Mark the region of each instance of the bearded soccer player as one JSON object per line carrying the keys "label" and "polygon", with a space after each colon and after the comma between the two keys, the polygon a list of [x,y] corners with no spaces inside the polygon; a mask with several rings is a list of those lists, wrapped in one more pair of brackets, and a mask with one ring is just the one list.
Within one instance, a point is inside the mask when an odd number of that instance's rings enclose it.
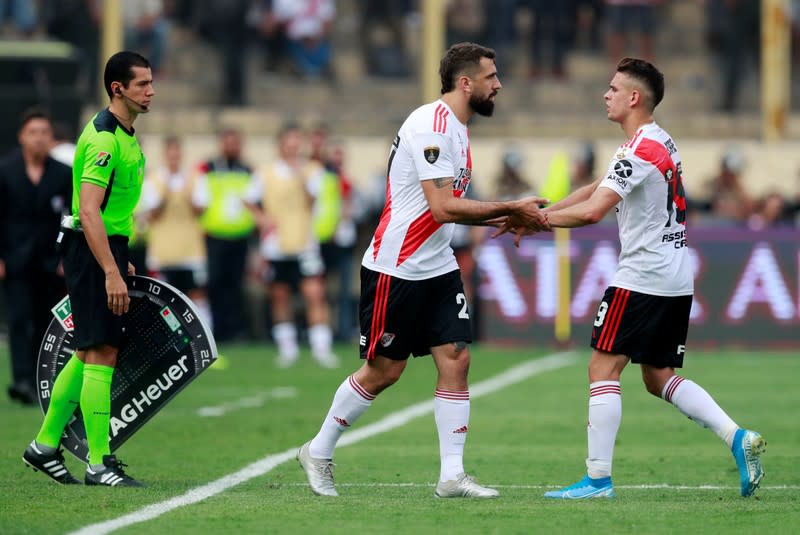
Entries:
{"label": "bearded soccer player", "polygon": [[[643,60],[627,58],[621,61],[604,97],[609,120],[619,123],[628,139],[617,150],[604,176],[544,210],[552,227],[578,227],[599,222],[610,209],[616,208],[621,249],[617,272],[599,306],[592,333],[591,346],[594,350],[589,365],[589,398],[587,475],[576,483],[563,489],[545,493],[546,497],[558,499],[578,499],[615,496],[611,475],[614,445],[621,418],[620,374],[630,361],[640,364],[644,384],[650,393],[663,399],[703,427],[709,428],[730,448],[738,468],[742,496],[753,495],[764,475],[759,457],[767,444],[758,433],[739,427],[702,387],[674,372],[683,365],[693,292],[693,274],[687,242],[686,210],[680,154],[671,136],[654,121],[653,112],[664,96],[664,77],[653,65]],[[517,242],[526,231],[511,218],[506,228],[516,228]]]}
{"label": "bearded soccer player", "polygon": [[88,465],[84,480],[87,485],[139,487],[141,483],[124,473],[122,463],[110,453],[109,434],[112,377],[116,364],[122,332],[120,317],[128,311],[130,302],[125,275],[134,275],[134,269],[128,260],[128,241],[133,229],[133,213],[141,193],[145,161],[133,128],[133,123],[140,114],[147,113],[154,93],[152,72],[148,60],[135,52],[123,51],[113,55],[105,65],[104,84],[111,105],[95,115],[85,128],[78,141],[73,168],[72,222],[65,223],[64,268],[75,328],[74,341],[77,350],[58,375],[53,385],[50,404],[39,433],[23,454],[24,463],[62,484],[79,484],[66,468],[59,440],[78,403],[82,412],[89,449]]}
{"label": "bearded soccer player", "polygon": [[440,62],[442,97],[415,110],[402,125],[390,150],[386,202],[377,230],[362,260],[360,310],[360,354],[364,364],[340,385],[318,434],[300,448],[297,457],[306,474],[312,491],[317,495],[336,496],[333,473],[333,452],[339,437],[367,410],[377,395],[400,379],[410,355],[417,357],[431,354],[438,373],[434,401],[434,414],[439,437],[441,469],[435,496],[490,498],[498,496],[498,491],[480,485],[464,472],[463,454],[469,423],[470,402],[467,375],[470,359],[468,344],[471,340],[469,313],[458,266],[450,245],[455,223],[492,224],[491,220],[512,214],[536,228],[546,228],[538,205],[542,200],[534,197],[504,202],[482,202],[463,198],[471,178],[472,165],[467,123],[474,114],[491,116],[496,95],[501,88],[492,50],[470,42],[453,45]]}

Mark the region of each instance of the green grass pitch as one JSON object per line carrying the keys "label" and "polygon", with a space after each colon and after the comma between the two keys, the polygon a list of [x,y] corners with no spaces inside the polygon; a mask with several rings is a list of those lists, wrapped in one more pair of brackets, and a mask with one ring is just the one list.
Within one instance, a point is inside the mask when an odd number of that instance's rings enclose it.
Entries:
{"label": "green grass pitch", "polygon": [[[289,452],[314,435],[337,387],[360,363],[355,346],[337,348],[345,365],[334,371],[317,368],[306,353],[296,368],[280,371],[273,366],[274,349],[263,346],[222,346],[228,368],[208,370],[117,452],[131,475],[149,484],[146,489],[62,487],[23,466],[21,454],[40,426],[41,411],[0,400],[0,534],[65,534],[108,520],[122,519],[117,533],[203,534],[208,533],[566,533],[800,533],[800,388],[800,356],[795,352],[689,352],[683,374],[705,387],[739,424],[760,431],[769,443],[763,459],[766,476],[755,498],[739,497],[737,472],[730,452],[712,433],[689,421],[672,407],[645,392],[636,366],[630,366],[623,376],[623,418],[615,452],[614,477],[618,499],[572,503],[547,501],[543,491],[574,482],[583,474],[586,451],[587,349],[579,348],[570,362],[473,398],[465,466],[480,482],[498,487],[502,496],[496,500],[438,500],[432,495],[439,465],[436,429],[430,412],[336,450],[338,500],[313,496],[298,465]],[[431,358],[413,359],[399,383],[384,393],[345,437],[410,406],[432,400],[435,375]],[[474,346],[470,381],[473,386],[522,363],[554,353],[546,349],[498,349]],[[209,490],[208,497],[130,525],[125,519],[146,510],[160,512],[168,501],[199,488]],[[278,460],[237,485],[218,482],[265,457]],[[0,352],[0,386],[8,383],[9,365],[7,351]],[[82,480],[83,465],[67,454],[67,464]]]}

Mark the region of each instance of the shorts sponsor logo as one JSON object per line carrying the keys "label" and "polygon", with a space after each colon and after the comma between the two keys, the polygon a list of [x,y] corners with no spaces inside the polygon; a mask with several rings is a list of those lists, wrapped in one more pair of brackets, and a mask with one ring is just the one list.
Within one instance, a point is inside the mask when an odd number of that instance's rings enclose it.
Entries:
{"label": "shorts sponsor logo", "polygon": [[359,338],[359,345],[362,346],[366,346],[367,344],[366,336],[364,335],[360,335]]}
{"label": "shorts sponsor logo", "polygon": [[678,355],[685,354],[685,345],[681,344],[679,345],[678,345],[676,354]]}
{"label": "shorts sponsor logo", "polygon": [[391,333],[384,333],[381,337],[380,342],[383,347],[387,347],[391,345],[391,344],[395,338],[395,334]]}
{"label": "shorts sponsor logo", "polygon": [[64,329],[65,331],[70,332],[74,330],[74,324],[71,309],[71,303],[68,296],[66,296],[54,306],[51,310],[53,314],[59,323]]}
{"label": "shorts sponsor logo", "polygon": [[424,148],[423,152],[426,160],[429,164],[434,164],[438,159],[440,152],[440,148],[437,146],[429,146]]}

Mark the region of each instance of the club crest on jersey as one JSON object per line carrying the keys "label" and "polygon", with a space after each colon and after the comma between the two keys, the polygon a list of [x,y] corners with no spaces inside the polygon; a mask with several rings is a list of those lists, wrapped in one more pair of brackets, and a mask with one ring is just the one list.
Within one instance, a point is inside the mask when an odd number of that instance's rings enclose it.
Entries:
{"label": "club crest on jersey", "polygon": [[113,156],[109,153],[101,150],[98,154],[95,165],[99,167],[106,167]]}
{"label": "club crest on jersey", "polygon": [[426,160],[429,164],[434,164],[438,159],[440,152],[440,148],[437,146],[429,146],[424,148],[423,152]]}
{"label": "club crest on jersey", "polygon": [[391,333],[384,333],[381,337],[380,342],[383,347],[387,347],[391,345],[391,344],[395,338],[395,334]]}

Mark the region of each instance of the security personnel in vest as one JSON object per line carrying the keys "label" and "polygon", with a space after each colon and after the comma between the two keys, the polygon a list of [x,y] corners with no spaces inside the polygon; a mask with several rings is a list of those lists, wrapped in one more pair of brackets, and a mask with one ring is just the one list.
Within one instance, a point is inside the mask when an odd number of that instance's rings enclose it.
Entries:
{"label": "security personnel in vest", "polygon": [[[265,167],[245,197],[255,216],[261,235],[261,254],[270,267],[267,274],[273,325],[272,334],[279,351],[278,367],[294,366],[299,357],[298,334],[294,322],[292,294],[299,291],[305,302],[308,333],[312,356],[320,365],[330,368],[338,367],[338,359],[332,351],[332,333],[329,324],[329,308],[326,300],[323,276],[324,266],[320,253],[318,233],[323,232],[332,234],[335,229],[338,212],[337,208],[322,207],[320,203],[338,205],[338,196],[330,203],[330,188],[324,185],[328,178],[323,167],[317,162],[307,160],[302,154],[303,133],[296,124],[291,123],[284,126],[278,134],[278,158]],[[325,215],[315,218],[315,207]],[[339,186],[334,180],[334,190]]]}
{"label": "security personnel in vest", "polygon": [[193,203],[200,214],[200,222],[205,234],[208,268],[208,297],[211,310],[213,333],[218,342],[231,341],[245,334],[241,329],[245,324],[244,312],[243,284],[249,240],[255,228],[254,217],[243,202],[244,195],[253,179],[251,168],[241,160],[242,144],[241,134],[236,130],[228,128],[219,133],[220,156],[201,165],[199,175],[195,180]]}
{"label": "security personnel in vest", "polygon": [[7,388],[10,398],[29,405],[36,404],[36,369],[39,347],[52,315],[50,310],[66,293],[62,267],[55,245],[62,217],[71,205],[72,186],[71,169],[48,156],[52,140],[52,124],[44,110],[29,109],[23,115],[18,137],[20,148],[13,151],[0,165],[0,276],[3,280],[6,297],[12,373],[12,384]]}

